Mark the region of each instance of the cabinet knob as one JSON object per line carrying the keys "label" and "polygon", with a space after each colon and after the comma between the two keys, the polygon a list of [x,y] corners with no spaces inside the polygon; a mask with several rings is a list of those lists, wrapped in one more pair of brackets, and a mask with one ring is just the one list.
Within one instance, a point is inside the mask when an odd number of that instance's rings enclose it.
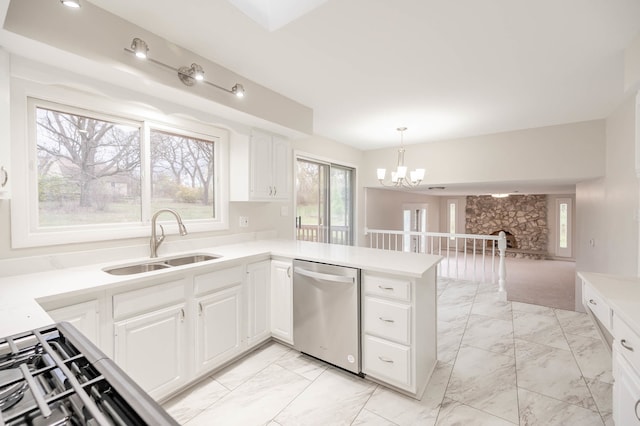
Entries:
{"label": "cabinet knob", "polygon": [[0,166],[0,187],[5,187],[8,181],[8,173],[4,166]]}
{"label": "cabinet knob", "polygon": [[180,317],[181,321],[184,321],[185,319],[185,312],[183,308],[181,308],[180,311]]}
{"label": "cabinet knob", "polygon": [[597,304],[593,299],[589,299],[589,303],[593,305],[597,305]]}
{"label": "cabinet knob", "polygon": [[201,302],[198,303],[199,311],[199,315],[201,316],[203,311],[203,307]]}
{"label": "cabinet knob", "polygon": [[291,271],[292,269],[290,265],[287,269],[287,277],[290,278],[291,278]]}
{"label": "cabinet knob", "polygon": [[621,346],[626,349],[632,352],[634,351],[634,348],[631,346],[627,345],[626,340],[627,339],[621,339],[620,342]]}
{"label": "cabinet knob", "polygon": [[274,186],[273,189],[273,196],[276,196],[277,194],[277,187]]}

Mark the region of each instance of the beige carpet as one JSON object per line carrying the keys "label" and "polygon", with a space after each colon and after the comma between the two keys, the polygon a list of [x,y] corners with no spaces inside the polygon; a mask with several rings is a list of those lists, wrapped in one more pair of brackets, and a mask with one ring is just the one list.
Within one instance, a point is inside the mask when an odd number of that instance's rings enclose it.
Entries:
{"label": "beige carpet", "polygon": [[507,300],[527,303],[568,310],[575,310],[575,262],[566,261],[544,260],[514,259],[506,258],[507,273],[506,284]]}
{"label": "beige carpet", "polygon": [[[527,303],[568,310],[575,310],[575,262],[567,261],[522,259],[506,258],[506,267],[507,271],[506,284],[507,300]],[[453,254],[449,262],[445,257],[439,268],[439,275],[455,279],[467,279],[475,281],[492,282],[497,283],[498,259],[484,258],[478,256],[474,259],[470,256],[465,257],[459,254],[457,258]]]}

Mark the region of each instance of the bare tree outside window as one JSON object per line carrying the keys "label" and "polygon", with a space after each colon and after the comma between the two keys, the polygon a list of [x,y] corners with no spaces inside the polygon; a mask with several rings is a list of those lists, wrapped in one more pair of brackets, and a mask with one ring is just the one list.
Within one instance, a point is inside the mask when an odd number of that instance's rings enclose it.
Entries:
{"label": "bare tree outside window", "polygon": [[140,127],[102,120],[90,117],[38,107],[36,111],[37,135],[39,226],[57,226],[133,222],[141,220],[140,137]]}
{"label": "bare tree outside window", "polygon": [[164,207],[171,207],[179,210],[184,219],[203,219],[215,217],[214,176],[214,142],[162,131],[151,130],[151,204],[153,210]]}

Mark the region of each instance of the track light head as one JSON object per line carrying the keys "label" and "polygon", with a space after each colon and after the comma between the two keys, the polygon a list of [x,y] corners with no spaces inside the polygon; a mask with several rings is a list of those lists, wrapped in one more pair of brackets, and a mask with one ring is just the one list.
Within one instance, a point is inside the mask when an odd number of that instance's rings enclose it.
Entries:
{"label": "track light head", "polygon": [[237,83],[232,87],[231,91],[233,94],[240,98],[244,97],[245,91],[242,85],[238,83]]}
{"label": "track light head", "polygon": [[131,49],[134,53],[136,57],[143,59],[146,59],[149,51],[148,46],[145,41],[139,38],[134,38],[131,45]]}
{"label": "track light head", "polygon": [[80,2],[80,0],[60,0],[62,4],[68,7],[73,8],[79,8],[81,7]]}
{"label": "track light head", "polygon": [[199,81],[203,81],[204,79],[204,72],[203,68],[199,65],[195,63],[192,63],[191,67],[192,73],[193,78],[194,78]]}

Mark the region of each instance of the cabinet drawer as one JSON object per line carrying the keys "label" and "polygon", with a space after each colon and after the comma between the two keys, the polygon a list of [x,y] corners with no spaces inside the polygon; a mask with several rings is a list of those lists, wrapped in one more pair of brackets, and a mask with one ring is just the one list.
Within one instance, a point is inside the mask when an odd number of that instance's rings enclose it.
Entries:
{"label": "cabinet drawer", "polygon": [[185,285],[183,280],[179,280],[157,285],[137,290],[117,294],[113,296],[113,319],[117,320],[148,312],[155,309],[181,303],[185,300]]}
{"label": "cabinet drawer", "polygon": [[411,308],[409,305],[402,304],[380,299],[365,297],[364,316],[364,332],[392,340],[404,344],[410,344],[410,330]]}
{"label": "cabinet drawer", "polygon": [[363,369],[365,373],[381,379],[399,387],[407,388],[411,386],[411,370],[410,366],[411,356],[411,351],[409,347],[391,342],[371,336],[365,334],[364,343],[364,361]]}
{"label": "cabinet drawer", "polygon": [[629,363],[638,373],[640,376],[640,336],[635,332],[622,320],[615,315],[613,320],[615,340],[614,343],[618,352],[627,359]]}
{"label": "cabinet drawer", "polygon": [[386,277],[364,274],[364,290],[365,294],[382,296],[405,301],[411,301],[410,281]]}
{"label": "cabinet drawer", "polygon": [[583,303],[585,307],[591,311],[594,315],[604,326],[608,332],[612,333],[611,312],[610,307],[605,302],[592,288],[587,282],[583,282]]}
{"label": "cabinet drawer", "polygon": [[221,289],[242,283],[243,279],[243,268],[239,266],[195,276],[194,279],[194,291],[196,296],[217,291]]}

